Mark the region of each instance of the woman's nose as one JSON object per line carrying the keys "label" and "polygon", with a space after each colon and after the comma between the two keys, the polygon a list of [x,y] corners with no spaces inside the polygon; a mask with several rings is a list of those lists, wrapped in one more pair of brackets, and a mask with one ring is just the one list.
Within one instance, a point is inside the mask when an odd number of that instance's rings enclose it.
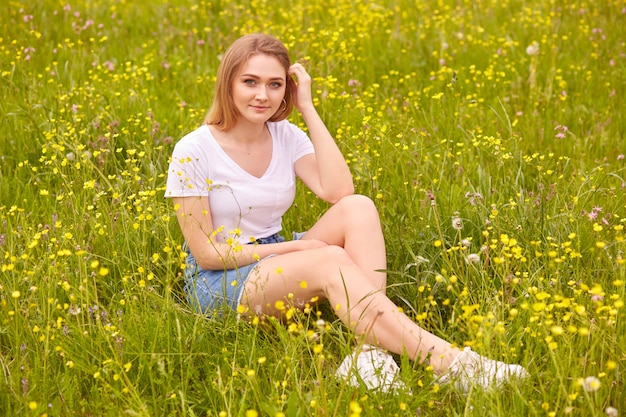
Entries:
{"label": "woman's nose", "polygon": [[257,90],[256,98],[261,101],[263,101],[267,100],[267,95],[265,87],[259,87],[258,92]]}

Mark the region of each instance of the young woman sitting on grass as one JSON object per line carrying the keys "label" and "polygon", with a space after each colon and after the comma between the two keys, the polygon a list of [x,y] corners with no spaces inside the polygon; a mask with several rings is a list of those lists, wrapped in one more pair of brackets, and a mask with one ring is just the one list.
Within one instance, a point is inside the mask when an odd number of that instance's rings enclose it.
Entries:
{"label": "young woman sitting on grass", "polygon": [[[466,348],[462,350],[422,328],[401,312],[386,295],[386,252],[377,209],[368,197],[355,195],[351,174],[343,156],[313,105],[310,76],[301,64],[292,64],[285,46],[273,37],[255,33],[236,40],[225,54],[218,70],[214,101],[203,125],[180,140],[175,146],[168,173],[166,196],[172,199],[188,252],[185,290],[192,305],[205,314],[225,306],[249,315],[281,315],[275,303],[289,301],[301,306],[313,299],[328,300],[337,315],[365,344],[345,359],[337,374],[355,384],[361,379],[371,388],[389,389],[399,387],[396,377],[398,368],[386,351],[407,355],[414,361],[427,360],[442,380],[454,379],[460,387],[499,385],[513,377],[527,376],[524,368],[487,359]],[[287,242],[280,234],[282,217],[294,200],[297,176],[313,193],[332,205],[306,233]],[[295,105],[307,126],[308,134],[286,120]]]}

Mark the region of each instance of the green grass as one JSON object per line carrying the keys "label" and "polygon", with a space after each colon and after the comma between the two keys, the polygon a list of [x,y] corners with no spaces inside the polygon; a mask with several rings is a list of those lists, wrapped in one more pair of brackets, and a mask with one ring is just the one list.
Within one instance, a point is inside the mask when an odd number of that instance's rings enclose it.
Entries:
{"label": "green grass", "polygon": [[[626,11],[623,1],[457,1],[313,2],[267,1],[169,2],[11,0],[0,7],[0,304],[0,414],[24,416],[257,416],[455,416],[599,416],[626,413],[625,235],[626,211],[625,115]],[[345,387],[332,374],[355,341],[323,304],[282,322],[246,323],[227,313],[217,320],[198,316],[187,307],[181,287],[181,236],[172,210],[163,194],[168,158],[176,140],[200,124],[211,100],[218,55],[238,36],[258,30],[278,36],[314,78],[315,104],[350,162],[358,192],[373,197],[380,211],[388,247],[389,296],[424,327],[459,345],[470,345],[481,354],[525,365],[532,375],[528,384],[466,395],[435,383],[429,369],[398,355],[403,379],[413,393],[383,394]],[[307,229],[326,206],[303,188],[285,219],[285,232]],[[597,378],[600,387],[582,384],[587,377]],[[464,225],[459,231],[451,223],[457,215]]]}

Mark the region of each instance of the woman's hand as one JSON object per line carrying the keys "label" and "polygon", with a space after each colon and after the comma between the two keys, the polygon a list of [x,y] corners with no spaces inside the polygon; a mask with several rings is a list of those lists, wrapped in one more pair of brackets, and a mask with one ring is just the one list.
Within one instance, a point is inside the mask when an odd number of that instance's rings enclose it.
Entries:
{"label": "woman's hand", "polygon": [[[289,87],[291,91],[294,104],[298,110],[302,113],[303,111],[313,107],[311,88],[312,80],[310,76],[302,65],[297,63],[290,66],[288,73],[290,76],[288,80]],[[291,77],[291,76],[295,76],[295,80]]]}

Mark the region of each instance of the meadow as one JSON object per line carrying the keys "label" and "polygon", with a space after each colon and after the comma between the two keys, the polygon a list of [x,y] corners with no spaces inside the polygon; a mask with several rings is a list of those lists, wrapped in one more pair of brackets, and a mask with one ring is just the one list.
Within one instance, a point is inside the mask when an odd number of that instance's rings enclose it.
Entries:
{"label": "meadow", "polygon": [[[374,1],[200,0],[6,0],[0,9],[0,416],[621,416],[626,415],[626,159],[626,3],[622,0],[386,0]],[[238,320],[234,313],[208,319],[189,309],[182,293],[183,242],[171,205],[163,196],[168,159],[176,140],[199,125],[210,104],[220,55],[237,36],[260,31],[279,37],[313,77],[315,104],[350,164],[357,192],[371,197],[379,207],[388,248],[389,296],[413,319],[440,336],[492,358],[524,365],[532,375],[528,381],[494,390],[473,390],[466,394],[436,382],[429,367],[396,355],[408,392],[383,393],[345,386],[332,375],[356,341],[322,302],[296,312],[285,300],[285,321]],[[327,206],[301,186],[294,206],[284,218],[285,235],[307,229]],[[289,120],[303,124],[295,112]]]}

